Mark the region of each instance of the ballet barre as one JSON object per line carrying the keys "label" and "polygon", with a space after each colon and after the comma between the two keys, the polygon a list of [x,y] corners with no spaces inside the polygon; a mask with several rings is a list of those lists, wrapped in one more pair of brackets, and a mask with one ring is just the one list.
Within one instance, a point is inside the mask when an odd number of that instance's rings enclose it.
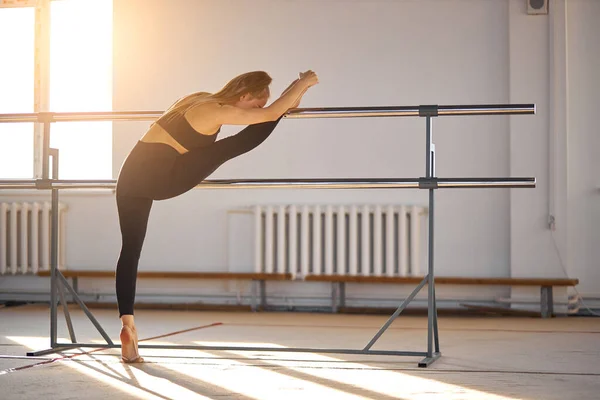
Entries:
{"label": "ballet barre", "polygon": [[[485,104],[481,105],[440,105],[306,108],[293,109],[283,115],[283,119],[382,117],[423,117],[426,121],[425,149],[426,153],[425,177],[414,178],[308,179],[228,179],[206,180],[197,185],[196,189],[253,189],[258,188],[355,189],[420,189],[429,191],[428,273],[414,290],[402,303],[363,349],[286,348],[256,347],[139,345],[139,348],[174,349],[272,351],[386,355],[425,357],[418,363],[418,367],[427,367],[441,356],[439,338],[435,292],[434,257],[434,192],[439,189],[494,188],[535,188],[537,180],[533,177],[494,177],[440,178],[435,175],[435,147],[433,141],[432,118],[447,116],[518,115],[530,115],[536,112],[535,104]],[[28,352],[28,357],[55,353],[68,348],[118,348],[85,305],[57,267],[58,247],[58,213],[52,213],[51,246],[51,298],[50,349]],[[0,123],[32,122],[43,124],[43,151],[42,178],[25,180],[11,179],[0,179],[0,189],[52,190],[52,210],[58,209],[59,190],[93,189],[115,189],[116,180],[58,180],[58,150],[50,148],[50,127],[52,123],[70,121],[151,121],[161,117],[162,111],[121,111],[119,112],[59,113],[45,112],[22,114],[0,114]],[[425,285],[428,285],[428,307],[427,352],[385,350],[371,350],[373,345]],[[64,297],[64,288],[70,293],[108,344],[77,343]],[[60,297],[72,343],[57,343],[57,296]],[[52,179],[49,173],[52,165]]]}

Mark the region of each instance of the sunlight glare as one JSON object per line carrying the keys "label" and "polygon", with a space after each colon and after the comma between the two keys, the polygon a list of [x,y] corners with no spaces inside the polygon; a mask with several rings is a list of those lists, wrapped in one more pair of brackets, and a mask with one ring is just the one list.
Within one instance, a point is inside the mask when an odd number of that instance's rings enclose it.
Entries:
{"label": "sunlight glare", "polygon": [[[232,392],[238,393],[244,397],[263,400],[295,400],[316,399],[321,398],[332,400],[342,399],[355,400],[364,399],[364,397],[350,393],[344,392],[318,383],[300,379],[273,371],[260,366],[255,366],[235,360],[220,358],[215,358],[215,355],[195,350],[169,350],[169,356],[174,357],[178,355],[188,358],[210,358],[210,364],[204,361],[197,363],[179,363],[169,362],[161,366],[212,385],[216,385]],[[140,349],[145,352],[150,349]]]}
{"label": "sunlight glare", "polygon": [[176,384],[164,378],[151,375],[135,367],[129,368],[129,370],[135,380],[144,388],[160,395],[174,399],[206,400],[210,400],[210,398],[201,395],[186,388]]}
{"label": "sunlight glare", "polygon": [[[293,359],[285,360],[282,352],[227,351],[230,353],[248,358],[252,358],[318,378],[334,381],[390,396],[398,396],[403,399],[410,400],[422,399],[425,391],[437,398],[442,394],[444,399],[489,400],[513,400],[514,398],[497,395],[442,382],[432,379],[418,377],[396,371],[391,371],[359,363],[349,362],[343,360],[314,353],[286,353],[288,357],[293,354]],[[198,342],[196,344],[203,346],[248,346],[248,344],[227,342]],[[285,347],[271,343],[262,343],[260,347]]]}
{"label": "sunlight glare", "polygon": [[[57,112],[112,111],[112,0],[62,0],[51,3],[50,111]],[[60,179],[112,179],[112,122],[65,122],[52,124],[51,146],[60,149]]]}
{"label": "sunlight glare", "polygon": [[[248,362],[229,359],[206,352],[194,350],[160,349],[140,349],[141,355],[148,361],[154,361],[162,367],[193,378],[210,385],[215,385],[248,398],[280,400],[284,391],[286,399],[324,398],[331,399],[364,399],[359,395],[331,387],[328,381],[358,388],[385,396],[397,397],[407,400],[418,400],[426,398],[499,400],[514,400],[515,398],[498,395],[426,378],[358,363],[312,353],[293,353],[293,359],[284,359],[281,353],[262,351],[228,351],[229,353],[248,358]],[[82,355],[62,363],[89,376],[142,399],[186,398],[203,399],[207,398],[169,380],[149,373],[134,365],[130,366],[112,361],[116,356],[110,356],[111,361],[102,362],[92,355]],[[8,339],[32,349],[47,348],[49,338],[39,337],[13,337]],[[249,346],[245,342],[193,342],[200,346]],[[285,370],[314,377],[314,379],[304,379],[286,374]],[[252,346],[269,347],[284,347],[273,343],[252,343]],[[281,373],[266,367],[262,363],[284,368]],[[152,342],[152,344],[175,345],[169,342]],[[262,364],[252,365],[252,359],[256,359]],[[171,360],[165,363],[165,357]]]}
{"label": "sunlight glare", "polygon": [[[1,8],[0,13],[0,37],[4,39],[0,41],[0,52],[2,56],[0,80],[0,113],[31,113],[34,109],[34,14],[34,8]],[[29,179],[33,178],[33,146],[34,128],[33,123],[0,123],[0,178],[14,178]]]}
{"label": "sunlight glare", "polygon": [[[203,396],[168,380],[153,376],[139,369],[134,365],[129,366],[120,362],[118,357],[112,355],[109,362],[99,362],[98,358],[92,354],[83,354],[73,359],[67,359],[60,364],[74,369],[94,379],[107,384],[128,394],[146,400],[183,399],[210,400],[210,398]],[[49,337],[27,337],[11,336],[6,338],[33,350],[48,348]],[[68,342],[63,338],[58,338],[59,342]]]}

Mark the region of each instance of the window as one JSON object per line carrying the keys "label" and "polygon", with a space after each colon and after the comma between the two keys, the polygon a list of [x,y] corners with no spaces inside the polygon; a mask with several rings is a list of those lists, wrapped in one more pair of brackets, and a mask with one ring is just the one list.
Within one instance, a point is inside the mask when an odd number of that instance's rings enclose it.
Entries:
{"label": "window", "polygon": [[[33,8],[0,8],[0,53],[1,57],[0,70],[0,113],[30,113],[34,111],[34,59],[35,15]],[[34,123],[0,123],[0,178],[13,178],[28,179],[33,177],[33,163]]]}
{"label": "window", "polygon": [[[48,84],[39,87],[49,87],[49,93],[39,93],[42,97],[48,99],[49,109],[38,111],[69,112],[110,111],[112,106],[112,0],[61,0],[50,2],[50,71]],[[35,9],[31,7],[0,8],[0,52],[2,59],[0,66],[0,113],[34,113],[35,80],[34,72],[35,60]],[[51,146],[60,149],[59,178],[64,179],[110,179],[112,175],[112,122],[62,122],[52,124],[51,137]],[[0,128],[0,178],[32,178],[34,174],[34,123],[1,123]],[[42,40],[37,47],[44,45]]]}
{"label": "window", "polygon": [[[112,111],[112,0],[62,0],[51,2],[50,65],[50,111],[58,112]],[[51,147],[59,149],[59,178],[64,179],[112,179],[112,121],[102,122],[71,122],[53,123],[51,135]]]}

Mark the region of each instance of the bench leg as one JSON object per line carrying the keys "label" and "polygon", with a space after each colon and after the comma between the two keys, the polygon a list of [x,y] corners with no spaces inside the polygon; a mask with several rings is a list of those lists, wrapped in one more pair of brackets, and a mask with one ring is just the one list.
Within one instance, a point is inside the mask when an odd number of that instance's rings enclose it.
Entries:
{"label": "bench leg", "polygon": [[260,292],[261,306],[261,310],[265,310],[267,305],[266,294],[266,282],[265,280],[261,280],[259,281],[260,287]]}
{"label": "bench leg", "polygon": [[554,316],[553,303],[553,290],[552,286],[541,286],[541,314],[542,318],[550,318]]}
{"label": "bench leg", "polygon": [[339,282],[339,307],[345,307],[346,294],[345,287],[345,282]]}
{"label": "bench leg", "polygon": [[331,305],[332,313],[337,313],[338,309],[337,304],[337,293],[338,285],[336,282],[332,282],[331,285]]}
{"label": "bench leg", "polygon": [[258,289],[257,291],[258,281],[256,280],[252,280],[251,285],[251,309],[252,313],[257,311],[257,307],[256,300]]}

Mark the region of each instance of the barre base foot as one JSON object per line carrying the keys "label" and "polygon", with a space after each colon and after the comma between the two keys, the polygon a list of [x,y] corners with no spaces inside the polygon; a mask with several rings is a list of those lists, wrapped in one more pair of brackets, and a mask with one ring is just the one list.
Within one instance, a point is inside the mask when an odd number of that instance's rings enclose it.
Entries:
{"label": "barre base foot", "polygon": [[29,352],[26,353],[26,356],[31,357],[46,355],[51,354],[56,354],[62,352],[62,351],[76,348],[81,347],[78,345],[75,345],[71,346],[64,346],[46,349],[37,351]]}
{"label": "barre base foot", "polygon": [[433,357],[427,357],[422,360],[418,363],[418,367],[421,368],[425,368],[432,364],[434,362],[439,358],[441,357],[441,352],[434,352],[432,356]]}

